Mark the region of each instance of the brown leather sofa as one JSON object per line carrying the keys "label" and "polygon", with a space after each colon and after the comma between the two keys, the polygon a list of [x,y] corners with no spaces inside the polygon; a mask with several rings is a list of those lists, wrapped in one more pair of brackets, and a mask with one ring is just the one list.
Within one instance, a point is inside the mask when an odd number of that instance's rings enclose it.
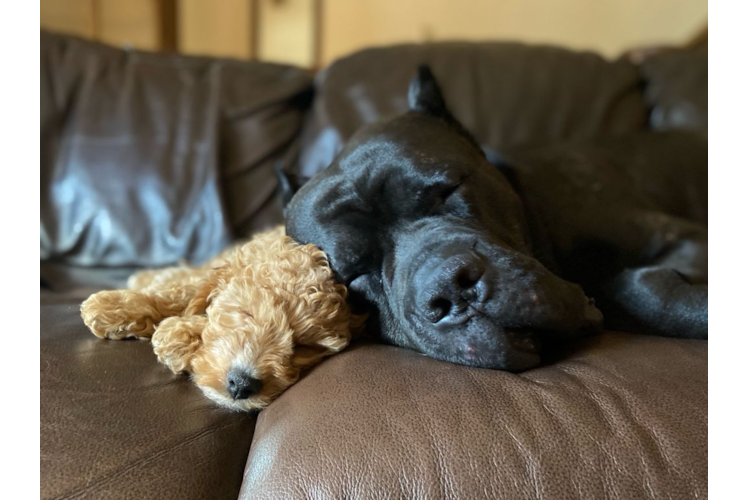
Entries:
{"label": "brown leather sofa", "polygon": [[430,62],[456,115],[490,148],[654,129],[706,127],[707,51],[664,51],[639,64],[556,48],[503,43],[410,45],[367,50],[334,63],[314,79],[304,70],[280,65],[129,52],[63,36],[41,33],[41,498],[246,498],[704,498],[707,494],[707,343],[612,332],[573,342],[539,368],[516,374],[449,365],[400,348],[362,341],[321,364],[257,416],[216,409],[185,377],[177,377],[157,363],[147,342],[98,340],[86,331],[77,308],[89,291],[118,285],[134,269],[205,258],[230,240],[283,219],[273,170],[279,163],[292,173],[307,177],[324,168],[357,126],[404,109],[406,84],[417,63]]}

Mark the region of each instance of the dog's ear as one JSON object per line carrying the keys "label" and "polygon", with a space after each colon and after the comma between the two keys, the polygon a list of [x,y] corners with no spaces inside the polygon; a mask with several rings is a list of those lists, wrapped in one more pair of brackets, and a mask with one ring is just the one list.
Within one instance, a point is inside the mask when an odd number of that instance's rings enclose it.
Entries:
{"label": "dog's ear", "polygon": [[447,108],[440,88],[429,66],[425,65],[420,65],[417,70],[417,74],[413,79],[410,84],[408,92],[408,101],[410,110],[446,118],[451,116]]}
{"label": "dog's ear", "polygon": [[444,120],[473,144],[477,149],[482,151],[478,142],[475,138],[448,110],[440,88],[429,66],[425,65],[419,65],[416,77],[412,80],[408,92],[408,98],[410,110],[427,114]]}
{"label": "dog's ear", "polygon": [[284,209],[285,209],[295,194],[309,179],[309,178],[288,173],[284,170],[281,161],[275,164],[275,173],[278,180],[278,188],[280,191]]}

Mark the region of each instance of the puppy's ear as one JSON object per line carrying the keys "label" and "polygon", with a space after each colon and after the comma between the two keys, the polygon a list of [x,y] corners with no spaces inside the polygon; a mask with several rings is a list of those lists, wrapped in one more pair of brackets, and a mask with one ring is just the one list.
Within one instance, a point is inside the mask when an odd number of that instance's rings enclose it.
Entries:
{"label": "puppy's ear", "polygon": [[417,74],[411,82],[408,93],[409,108],[413,111],[421,112],[441,117],[447,117],[451,115],[448,111],[440,88],[429,66],[425,65],[420,65],[417,70]]}
{"label": "puppy's ear", "polygon": [[278,188],[280,191],[284,209],[288,205],[294,195],[310,178],[299,176],[285,172],[282,163],[278,162],[275,166],[275,173],[278,180]]}

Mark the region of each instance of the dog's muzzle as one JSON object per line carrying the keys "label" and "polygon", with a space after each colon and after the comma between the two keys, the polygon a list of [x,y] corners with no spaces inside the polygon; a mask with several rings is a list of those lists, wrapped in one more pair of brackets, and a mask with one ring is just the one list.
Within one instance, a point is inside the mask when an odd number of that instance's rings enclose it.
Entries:
{"label": "dog's muzzle", "polygon": [[419,290],[415,297],[415,310],[425,320],[439,327],[447,327],[465,323],[477,310],[485,299],[486,287],[484,280],[487,264],[484,257],[471,251],[446,256],[441,252],[426,261],[416,272],[415,279],[419,286]]}
{"label": "dog's muzzle", "polygon": [[253,377],[247,372],[240,369],[234,368],[229,373],[227,377],[227,389],[229,393],[234,400],[240,400],[247,399],[252,396],[257,394],[262,389],[263,381]]}

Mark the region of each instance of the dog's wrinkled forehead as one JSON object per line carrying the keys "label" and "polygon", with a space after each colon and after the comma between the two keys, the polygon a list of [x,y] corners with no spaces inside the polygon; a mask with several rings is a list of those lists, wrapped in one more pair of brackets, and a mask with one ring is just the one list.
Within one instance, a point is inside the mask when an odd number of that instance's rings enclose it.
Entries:
{"label": "dog's wrinkled forehead", "polygon": [[411,111],[388,121],[371,124],[360,129],[351,139],[336,161],[340,168],[351,174],[375,165],[389,165],[394,168],[398,167],[411,168],[423,171],[430,171],[441,164],[470,165],[474,163],[477,156],[481,156],[480,150],[475,147],[471,140],[456,129],[447,121],[430,115]]}
{"label": "dog's wrinkled forehead", "polygon": [[329,175],[338,175],[347,181],[358,196],[388,195],[393,189],[398,196],[404,188],[410,197],[417,195],[430,187],[457,182],[470,174],[478,162],[482,153],[474,148],[462,135],[451,130],[448,125],[431,117],[415,113],[409,113],[391,121],[364,128],[353,138],[329,171]]}
{"label": "dog's wrinkled forehead", "polygon": [[287,227],[289,234],[304,243],[311,242],[321,246],[330,257],[334,268],[340,269],[345,258],[360,260],[362,255],[375,261],[378,245],[366,238],[379,238],[375,226],[389,229],[400,223],[428,216],[434,205],[449,192],[482,169],[493,170],[473,138],[452,116],[447,109],[436,81],[428,68],[422,67],[411,84],[408,96],[410,111],[389,120],[367,125],[354,134],[333,163],[301,188],[287,206]]}
{"label": "dog's wrinkled forehead", "polygon": [[[318,244],[328,253],[336,254],[332,245],[341,229],[338,224],[356,228],[356,217],[374,216],[380,224],[386,224],[390,218],[402,219],[425,216],[431,206],[430,199],[438,200],[440,194],[459,184],[474,173],[477,168],[490,168],[481,152],[465,136],[441,119],[417,112],[410,112],[387,122],[373,124],[363,128],[352,138],[333,164],[302,187],[288,206],[288,230],[297,240]],[[329,231],[329,235],[316,234]]]}

